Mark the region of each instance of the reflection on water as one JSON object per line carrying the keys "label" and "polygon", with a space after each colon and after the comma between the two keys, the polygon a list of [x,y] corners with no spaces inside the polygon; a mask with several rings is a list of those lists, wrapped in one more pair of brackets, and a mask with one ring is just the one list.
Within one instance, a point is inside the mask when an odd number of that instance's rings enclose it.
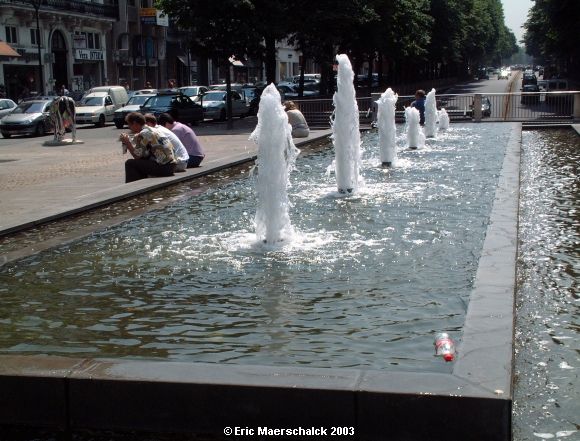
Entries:
{"label": "reflection on water", "polygon": [[459,338],[475,272],[511,124],[456,125],[420,151],[404,150],[405,138],[399,127],[399,168],[381,169],[376,132],[365,135],[362,173],[366,185],[354,196],[338,196],[334,177],[325,174],[334,154],[327,149],[298,159],[289,194],[292,205],[290,216],[297,235],[292,243],[281,247],[256,243],[253,221],[255,210],[254,182],[247,177],[208,188],[203,194],[176,201],[163,210],[151,212],[68,245],[2,267],[0,274],[0,351],[4,353],[43,353],[274,365],[302,364],[318,367],[361,367],[446,372],[451,368],[433,355],[433,332],[444,330]]}
{"label": "reflection on water", "polygon": [[516,373],[514,413],[514,439],[518,441],[544,439],[578,439],[580,426],[580,390],[577,373],[580,369],[578,335],[580,325],[578,321],[580,261],[580,204],[579,200],[580,178],[580,141],[575,131],[524,132],[521,179],[520,226],[520,246],[518,272],[516,345]]}

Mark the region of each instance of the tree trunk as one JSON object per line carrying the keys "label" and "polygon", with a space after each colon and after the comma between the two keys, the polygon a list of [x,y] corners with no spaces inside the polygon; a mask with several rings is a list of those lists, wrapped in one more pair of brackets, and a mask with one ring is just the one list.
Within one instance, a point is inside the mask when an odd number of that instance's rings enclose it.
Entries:
{"label": "tree trunk", "polygon": [[265,37],[266,51],[266,58],[265,62],[266,72],[266,84],[276,83],[276,54],[275,39],[271,37]]}

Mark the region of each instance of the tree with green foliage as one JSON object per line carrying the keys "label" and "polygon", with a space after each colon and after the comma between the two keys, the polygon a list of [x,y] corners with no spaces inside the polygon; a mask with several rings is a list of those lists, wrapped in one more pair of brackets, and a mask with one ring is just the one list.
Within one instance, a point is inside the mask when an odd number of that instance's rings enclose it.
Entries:
{"label": "tree with green foliage", "polygon": [[580,80],[580,45],[578,45],[578,25],[580,21],[580,2],[576,0],[535,0],[535,3],[530,10],[527,21],[524,25],[525,31],[524,40],[526,47],[526,52],[536,58],[538,62],[552,66],[553,74],[565,75]]}

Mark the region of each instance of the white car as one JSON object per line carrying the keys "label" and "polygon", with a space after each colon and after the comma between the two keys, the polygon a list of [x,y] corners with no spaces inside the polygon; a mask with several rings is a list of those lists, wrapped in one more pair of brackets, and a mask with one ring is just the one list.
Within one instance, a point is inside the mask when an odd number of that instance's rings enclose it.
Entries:
{"label": "white car", "polygon": [[180,92],[190,98],[195,102],[199,101],[200,100],[200,96],[206,93],[209,89],[207,86],[186,86],[178,88]]}
{"label": "white car", "polygon": [[77,124],[94,124],[101,127],[104,126],[107,121],[112,122],[114,117],[115,107],[110,95],[106,92],[95,92],[87,95],[83,98],[77,107],[75,120]]}
{"label": "white car", "polygon": [[[226,104],[226,92],[219,90],[211,90],[202,97],[201,101],[204,113],[204,118],[219,120],[224,121],[227,115]],[[232,105],[232,115],[234,116],[245,117],[250,112],[250,106],[242,96],[236,91],[231,91]]]}

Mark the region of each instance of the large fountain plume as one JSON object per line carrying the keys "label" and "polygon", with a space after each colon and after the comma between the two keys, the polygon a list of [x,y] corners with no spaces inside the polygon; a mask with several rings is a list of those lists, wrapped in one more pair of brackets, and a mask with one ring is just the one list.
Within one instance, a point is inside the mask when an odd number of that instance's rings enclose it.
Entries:
{"label": "large fountain plume", "polygon": [[289,203],[287,191],[289,183],[289,172],[293,169],[296,158],[300,152],[294,145],[291,134],[291,127],[288,123],[287,115],[281,103],[281,96],[273,83],[266,87],[261,96],[258,114],[258,123],[256,128],[250,136],[258,145],[256,190],[258,199],[255,219],[256,229],[256,234],[259,240],[269,244],[283,241],[291,238],[293,231],[289,216]]}
{"label": "large fountain plume", "polygon": [[438,118],[436,104],[436,92],[434,88],[427,94],[425,105],[425,124],[424,128],[425,132],[425,136],[428,138],[432,138],[436,136],[437,118]]}
{"label": "large fountain plume", "polygon": [[361,158],[360,148],[359,113],[353,81],[354,73],[348,56],[344,54],[338,54],[336,58],[338,62],[337,91],[334,95],[333,100],[335,109],[332,123],[333,137],[335,152],[335,172],[338,189],[340,193],[350,193],[357,190],[360,179],[359,171]]}
{"label": "large fountain plume", "polygon": [[377,102],[378,111],[377,122],[379,134],[380,155],[381,163],[385,166],[395,166],[397,157],[396,154],[396,126],[395,119],[396,103],[399,96],[389,87],[381,96]]}

